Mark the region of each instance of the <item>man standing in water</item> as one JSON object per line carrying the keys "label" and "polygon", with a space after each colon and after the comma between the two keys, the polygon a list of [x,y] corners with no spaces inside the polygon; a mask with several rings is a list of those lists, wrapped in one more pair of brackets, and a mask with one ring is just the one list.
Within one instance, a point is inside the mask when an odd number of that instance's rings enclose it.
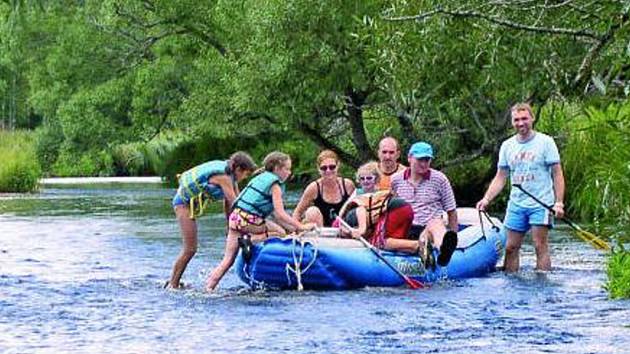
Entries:
{"label": "man standing in water", "polygon": [[379,190],[389,190],[391,187],[391,177],[392,175],[405,169],[405,166],[397,162],[400,156],[400,150],[398,142],[394,137],[385,137],[379,142],[378,153],[378,168],[381,175],[377,188]]}
{"label": "man standing in water", "polygon": [[[477,204],[477,209],[483,211],[502,190],[509,174],[512,185],[519,185],[547,205],[552,205],[556,217],[562,218],[564,214],[564,206],[563,202],[565,185],[558,149],[553,139],[547,135],[533,130],[534,116],[529,104],[521,103],[511,107],[511,122],[516,131],[515,135],[503,142],[500,149],[497,172],[483,197]],[[516,272],[519,268],[519,253],[525,233],[531,229],[537,258],[536,269],[546,271],[551,269],[548,241],[548,233],[553,224],[553,216],[546,208],[517,188],[512,187],[504,222],[508,234],[504,267],[506,272]]]}

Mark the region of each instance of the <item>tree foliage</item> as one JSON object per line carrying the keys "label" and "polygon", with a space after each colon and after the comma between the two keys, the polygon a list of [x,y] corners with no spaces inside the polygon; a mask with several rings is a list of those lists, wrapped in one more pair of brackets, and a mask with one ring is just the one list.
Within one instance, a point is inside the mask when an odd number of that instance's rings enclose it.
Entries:
{"label": "tree foliage", "polygon": [[352,166],[375,157],[374,146],[385,133],[400,138],[403,149],[418,139],[431,141],[438,149],[437,165],[451,170],[453,174],[470,175],[459,170],[474,167],[473,190],[480,189],[492,175],[499,142],[512,132],[507,119],[508,106],[516,101],[531,100],[540,110],[549,102],[573,101],[586,104],[625,100],[630,90],[628,77],[630,32],[628,24],[629,5],[622,1],[581,2],[577,1],[511,0],[442,2],[433,0],[359,1],[216,1],[167,0],[55,2],[45,1],[0,2],[0,15],[6,22],[0,30],[0,91],[2,95],[1,120],[4,127],[44,125],[41,135],[55,143],[48,148],[39,147],[51,164],[63,154],[113,154],[121,146],[145,144],[173,130],[190,138],[181,140],[273,137],[287,142],[308,140],[318,148],[331,148]]}

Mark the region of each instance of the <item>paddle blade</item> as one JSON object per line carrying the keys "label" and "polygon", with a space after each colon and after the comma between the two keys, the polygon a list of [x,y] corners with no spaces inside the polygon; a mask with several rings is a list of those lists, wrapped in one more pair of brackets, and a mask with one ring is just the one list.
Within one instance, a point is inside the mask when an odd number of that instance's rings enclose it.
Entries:
{"label": "paddle blade", "polygon": [[413,279],[407,276],[404,277],[405,281],[410,288],[413,289],[420,289],[425,288],[425,284],[419,281]]}
{"label": "paddle blade", "polygon": [[605,241],[593,234],[584,230],[576,230],[576,234],[584,240],[591,244],[594,248],[605,251],[610,251],[611,249],[610,245]]}

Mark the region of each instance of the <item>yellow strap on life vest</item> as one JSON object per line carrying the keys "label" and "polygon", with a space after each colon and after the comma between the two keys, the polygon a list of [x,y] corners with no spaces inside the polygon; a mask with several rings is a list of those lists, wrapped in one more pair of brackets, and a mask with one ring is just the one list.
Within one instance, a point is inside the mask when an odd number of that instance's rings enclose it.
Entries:
{"label": "yellow strap on life vest", "polygon": [[[180,186],[186,189],[190,198],[189,204],[190,216],[189,214],[190,219],[194,219],[202,215],[207,205],[210,198],[207,194],[205,190],[198,182],[197,177],[196,168],[193,168],[190,172],[191,182],[195,184],[199,192],[195,193],[191,190],[187,181],[180,181]],[[188,177],[189,175],[184,174],[184,177]]]}
{"label": "yellow strap on life vest", "polygon": [[194,219],[202,215],[209,201],[209,199],[205,197],[206,196],[202,193],[190,199],[189,205],[189,209],[190,213],[189,215],[190,219]]}
{"label": "yellow strap on life vest", "polygon": [[[198,191],[199,192],[195,193],[190,189],[188,181],[182,181],[185,183],[180,183],[187,191],[190,197],[192,198],[204,192],[205,190],[199,184],[197,180],[197,177],[196,168],[194,168],[190,171],[191,177],[191,182],[194,183],[198,190]],[[188,177],[186,174],[183,176]]]}

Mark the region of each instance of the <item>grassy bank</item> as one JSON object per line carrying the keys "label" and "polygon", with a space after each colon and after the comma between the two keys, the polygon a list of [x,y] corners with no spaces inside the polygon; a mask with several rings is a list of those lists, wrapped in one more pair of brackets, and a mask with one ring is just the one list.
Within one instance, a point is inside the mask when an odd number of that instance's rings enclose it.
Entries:
{"label": "grassy bank", "polygon": [[608,258],[607,263],[607,270],[608,280],[606,286],[610,296],[612,299],[621,298],[630,299],[630,252],[622,249],[612,253]]}
{"label": "grassy bank", "polygon": [[[608,239],[612,244],[630,242],[630,177],[630,119],[630,103],[618,103],[599,108],[568,104],[554,104],[547,106],[542,115],[541,126],[557,138],[560,146],[567,188],[566,197],[568,215],[585,223],[591,231]],[[630,298],[630,252],[619,248],[608,256],[606,268],[608,278],[606,287],[611,298]]]}
{"label": "grassy bank", "polygon": [[627,232],[630,228],[630,164],[630,103],[612,104],[605,108],[583,107],[569,104],[551,105],[543,112],[541,122],[545,130],[555,136],[560,146],[566,182],[566,202],[568,215],[589,225],[596,233],[627,241]]}
{"label": "grassy bank", "polygon": [[38,181],[41,176],[41,170],[36,155],[34,145],[34,136],[32,132],[22,131],[0,131],[0,159],[2,162],[0,165],[0,192],[28,192],[36,190],[38,185]]}

